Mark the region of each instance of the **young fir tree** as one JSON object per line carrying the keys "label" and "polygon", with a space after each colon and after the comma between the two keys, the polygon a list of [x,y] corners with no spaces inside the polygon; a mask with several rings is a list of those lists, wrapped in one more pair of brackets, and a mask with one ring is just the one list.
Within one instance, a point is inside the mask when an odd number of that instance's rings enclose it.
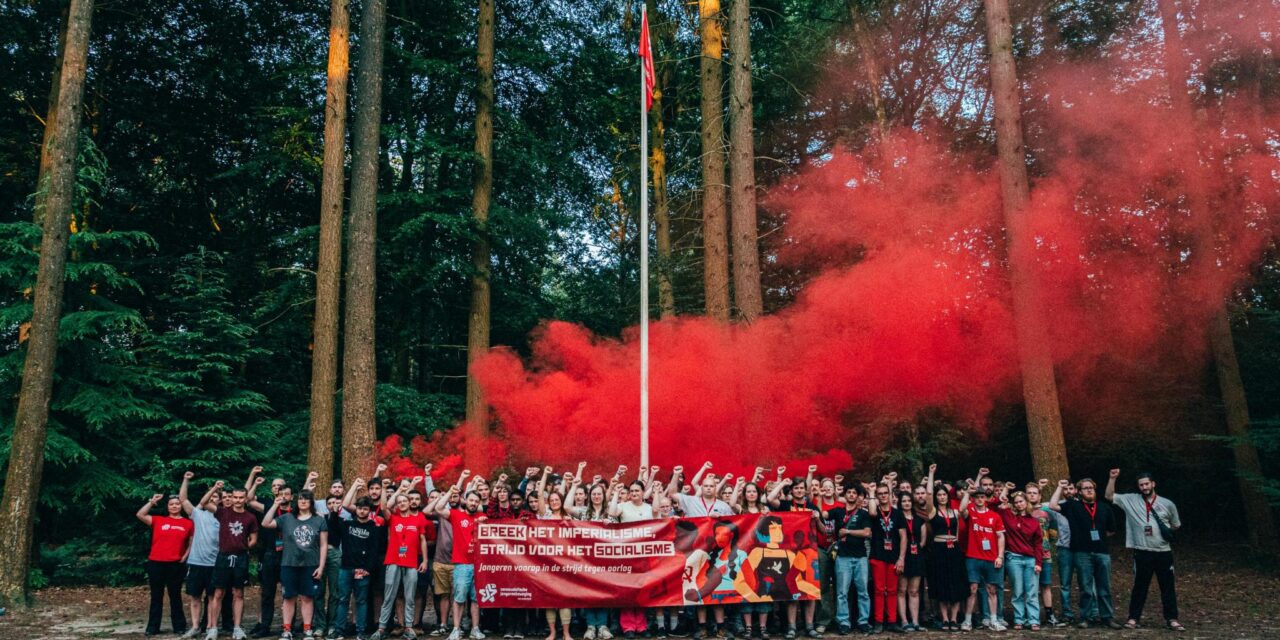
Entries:
{"label": "young fir tree", "polygon": [[254,464],[267,460],[300,460],[305,438],[292,439],[293,449],[279,437],[283,425],[270,417],[274,414],[267,398],[249,387],[244,376],[250,360],[265,353],[251,343],[255,330],[237,315],[227,287],[222,256],[203,248],[178,260],[170,291],[159,296],[160,305],[170,313],[148,338],[140,351],[140,359],[155,370],[156,388],[152,391],[169,416],[144,428],[150,459],[148,477],[163,486],[188,469],[203,477],[227,477],[240,474]]}
{"label": "young fir tree", "polygon": [[[134,425],[164,418],[164,408],[151,401],[147,390],[155,384],[151,372],[137,361],[135,350],[148,331],[139,312],[121,301],[141,290],[124,265],[156,247],[152,237],[139,231],[99,231],[91,224],[99,196],[107,187],[107,164],[88,136],[81,136],[65,277],[63,314],[59,324],[57,357],[52,386],[43,478],[37,519],[46,525],[36,530],[43,533],[62,529],[54,524],[63,516],[75,512],[77,518],[100,514],[110,505],[151,493],[137,482],[144,445],[135,438]],[[22,363],[25,354],[41,231],[34,223],[24,221],[0,225],[0,343],[0,459],[8,460]]]}

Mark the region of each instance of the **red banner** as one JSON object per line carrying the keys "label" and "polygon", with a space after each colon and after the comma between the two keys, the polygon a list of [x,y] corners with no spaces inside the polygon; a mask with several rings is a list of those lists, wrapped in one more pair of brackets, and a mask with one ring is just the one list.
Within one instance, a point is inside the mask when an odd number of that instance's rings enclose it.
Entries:
{"label": "red banner", "polygon": [[725,604],[819,599],[820,583],[812,516],[807,512],[781,512],[772,514],[654,520],[624,524],[605,524],[565,520],[492,520],[479,523],[475,582],[480,606],[515,608],[612,608]]}

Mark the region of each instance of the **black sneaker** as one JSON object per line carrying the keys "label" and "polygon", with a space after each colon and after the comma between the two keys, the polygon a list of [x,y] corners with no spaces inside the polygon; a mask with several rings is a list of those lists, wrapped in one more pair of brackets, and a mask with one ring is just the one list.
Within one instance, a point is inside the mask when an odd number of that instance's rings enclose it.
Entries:
{"label": "black sneaker", "polygon": [[707,635],[703,628],[697,628],[692,635],[692,640],[703,640]]}
{"label": "black sneaker", "polygon": [[853,629],[850,625],[844,624],[838,626],[838,634],[842,636],[847,636],[851,634]]}
{"label": "black sneaker", "polygon": [[806,632],[807,637],[812,638],[821,638],[822,634],[815,628],[809,627]]}

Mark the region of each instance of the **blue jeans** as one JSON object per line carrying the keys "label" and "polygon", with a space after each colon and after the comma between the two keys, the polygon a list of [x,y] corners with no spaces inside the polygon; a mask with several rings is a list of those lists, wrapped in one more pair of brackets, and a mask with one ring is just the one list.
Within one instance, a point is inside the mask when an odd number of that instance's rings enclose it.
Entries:
{"label": "blue jeans", "polygon": [[338,601],[334,611],[333,624],[340,629],[344,627],[348,618],[350,597],[354,591],[356,602],[356,614],[355,618],[356,634],[363,635],[367,631],[366,624],[368,617],[369,591],[372,578],[367,576],[357,581],[354,577],[354,569],[341,568],[338,574]]}
{"label": "blue jeans", "polygon": [[1071,606],[1071,583],[1074,572],[1074,553],[1067,547],[1058,547],[1058,559],[1062,615],[1065,620],[1073,617]]}
{"label": "blue jeans", "polygon": [[1008,552],[1006,558],[1007,572],[1011,578],[1013,595],[1012,602],[1014,613],[1014,625],[1020,625],[1039,624],[1040,620],[1039,583],[1037,574],[1035,570],[1036,564],[1034,557]]}
{"label": "blue jeans", "polygon": [[609,609],[584,609],[582,612],[588,627],[592,627],[607,626]]}
{"label": "blue jeans", "polygon": [[836,622],[840,625],[850,625],[849,596],[849,589],[851,582],[857,590],[858,606],[858,626],[869,624],[870,604],[870,599],[867,582],[868,574],[868,559],[864,557],[844,557],[836,556],[835,561],[836,595]]}
{"label": "blue jeans", "polygon": [[1110,583],[1111,563],[1111,555],[1103,553],[1078,552],[1074,554],[1075,568],[1081,584],[1080,619],[1111,621],[1114,609]]}

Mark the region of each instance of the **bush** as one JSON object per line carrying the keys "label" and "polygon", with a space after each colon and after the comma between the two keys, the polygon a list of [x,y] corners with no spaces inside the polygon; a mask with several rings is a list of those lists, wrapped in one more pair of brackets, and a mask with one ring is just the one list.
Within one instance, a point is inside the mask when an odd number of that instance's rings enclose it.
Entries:
{"label": "bush", "polygon": [[32,586],[39,588],[43,586],[81,586],[88,585],[127,586],[145,583],[145,558],[138,556],[136,547],[98,542],[85,538],[76,538],[62,545],[42,547],[37,569],[32,572],[41,574],[38,580],[33,576]]}

